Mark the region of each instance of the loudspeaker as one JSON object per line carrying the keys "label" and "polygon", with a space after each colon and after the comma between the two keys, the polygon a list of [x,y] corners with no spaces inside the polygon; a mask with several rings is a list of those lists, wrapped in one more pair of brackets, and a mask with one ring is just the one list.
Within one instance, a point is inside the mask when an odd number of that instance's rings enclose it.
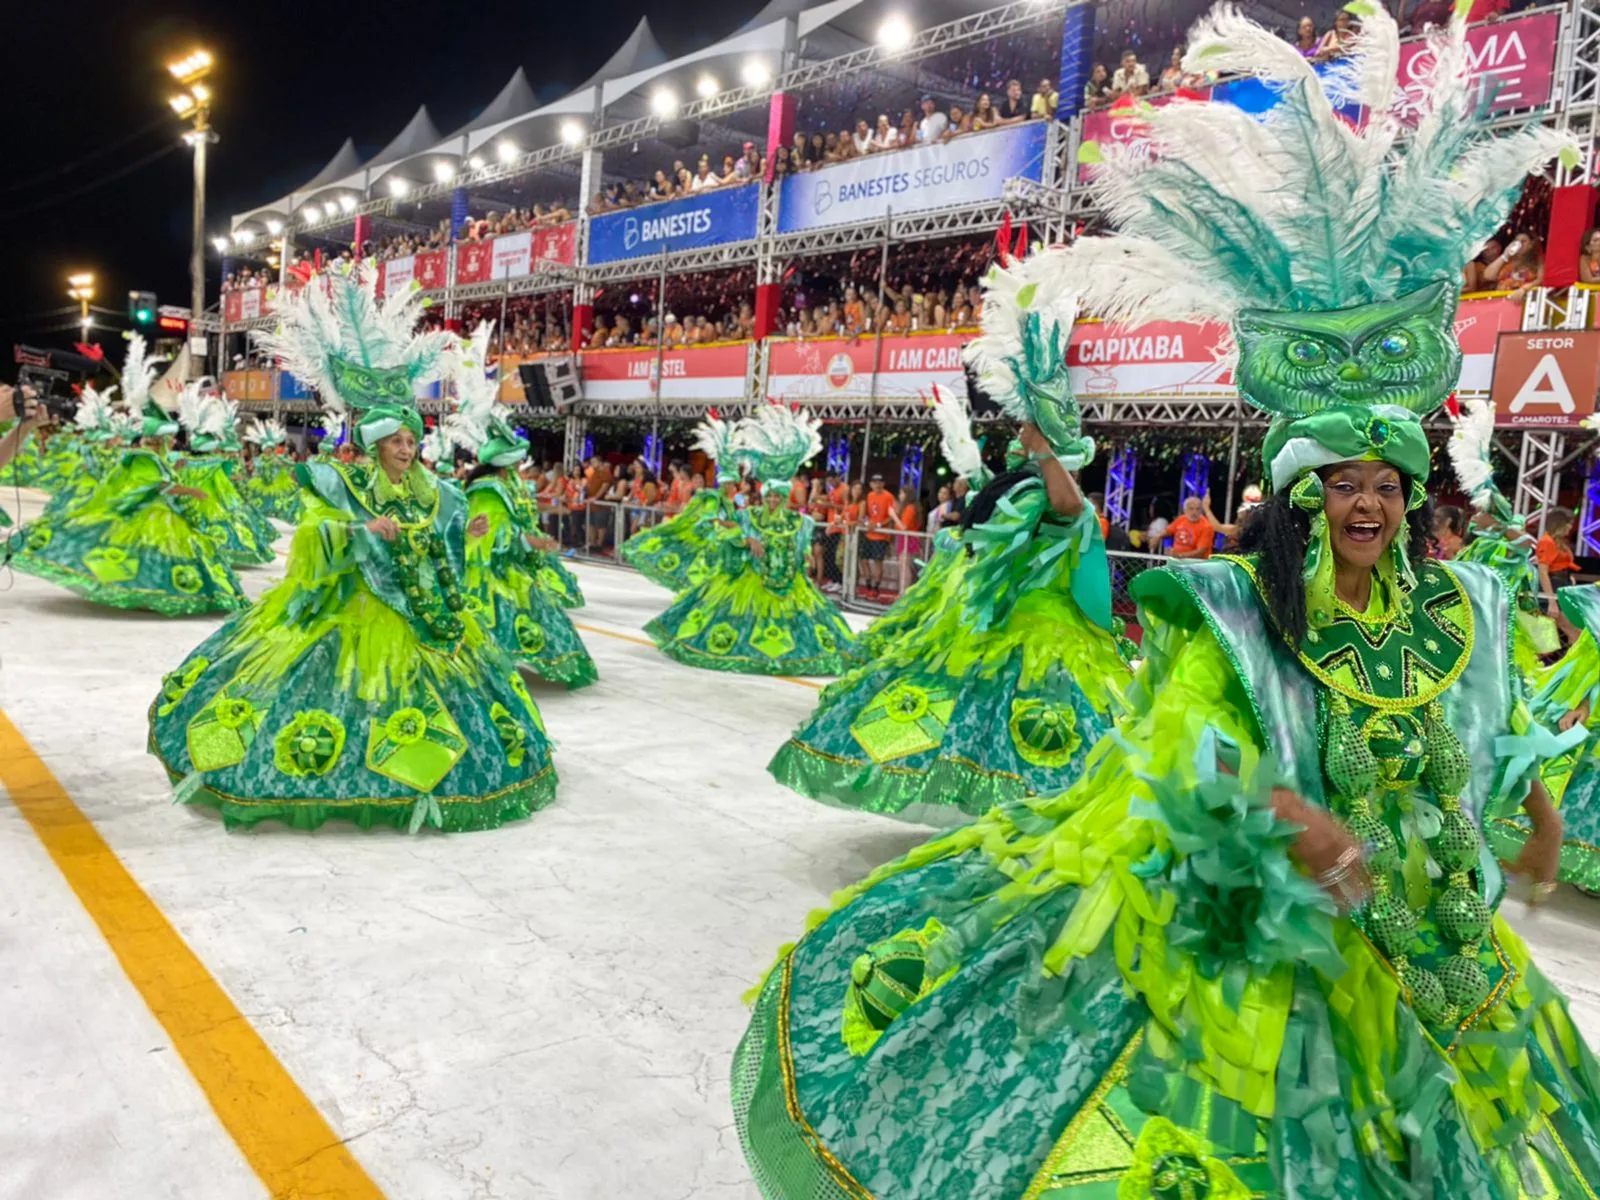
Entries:
{"label": "loudspeaker", "polygon": [[533,409],[563,412],[582,398],[582,390],[573,356],[567,355],[518,365],[527,404]]}
{"label": "loudspeaker", "polygon": [[525,401],[529,407],[536,409],[549,409],[551,405],[550,393],[540,363],[533,362],[519,364],[518,370],[524,394]]}
{"label": "loudspeaker", "polygon": [[698,144],[700,137],[700,128],[699,123],[691,120],[682,119],[662,123],[656,135],[657,140],[678,149],[687,149]]}

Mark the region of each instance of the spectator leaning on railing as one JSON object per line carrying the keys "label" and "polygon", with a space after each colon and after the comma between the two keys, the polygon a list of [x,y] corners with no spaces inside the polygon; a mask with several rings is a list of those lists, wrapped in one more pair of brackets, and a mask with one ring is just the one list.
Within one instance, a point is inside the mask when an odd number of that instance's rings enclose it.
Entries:
{"label": "spectator leaning on railing", "polygon": [[950,126],[950,120],[946,115],[938,111],[936,102],[931,95],[924,95],[921,99],[922,118],[917,127],[917,141],[922,144],[932,144],[944,138]]}
{"label": "spectator leaning on railing", "polygon": [[1145,95],[1150,90],[1150,82],[1147,70],[1138,60],[1133,49],[1125,49],[1121,57],[1121,64],[1112,76],[1110,91],[1114,100],[1126,96],[1139,97]]}
{"label": "spectator leaning on railing", "polygon": [[1581,246],[1578,266],[1579,272],[1579,282],[1587,284],[1600,284],[1600,228],[1592,228],[1585,233]]}

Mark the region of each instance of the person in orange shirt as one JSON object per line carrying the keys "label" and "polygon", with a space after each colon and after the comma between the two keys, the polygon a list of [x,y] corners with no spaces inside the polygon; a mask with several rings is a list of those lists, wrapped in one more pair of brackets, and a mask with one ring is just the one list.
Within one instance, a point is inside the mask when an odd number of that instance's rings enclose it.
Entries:
{"label": "person in orange shirt", "polygon": [[866,324],[865,307],[854,286],[847,286],[845,294],[845,302],[843,307],[845,336],[852,337],[857,336],[865,330]]}
{"label": "person in orange shirt", "polygon": [[797,473],[791,481],[787,501],[788,507],[793,511],[802,512],[806,509],[809,499],[809,486],[807,478],[803,473]]}
{"label": "person in orange shirt", "polygon": [[816,539],[819,585],[825,590],[838,590],[842,576],[839,550],[845,529],[846,511],[849,500],[849,490],[836,473],[830,471],[825,477],[822,510],[824,517],[818,520],[822,531]]}
{"label": "person in orange shirt", "polygon": [[870,599],[880,599],[883,580],[883,566],[891,546],[891,535],[888,531],[893,524],[896,511],[896,497],[886,489],[882,474],[873,474],[864,503],[865,521],[865,532],[860,544],[864,594]]}
{"label": "person in orange shirt", "polygon": [[916,493],[910,488],[901,488],[897,501],[897,511],[892,518],[895,528],[902,532],[895,539],[899,573],[899,591],[903,592],[911,580],[912,564],[914,557],[924,544],[922,539],[909,535],[919,533],[923,527],[921,510],[916,501]]}
{"label": "person in orange shirt", "polygon": [[1557,507],[1548,511],[1545,520],[1545,532],[1538,540],[1535,552],[1535,559],[1538,567],[1542,597],[1546,601],[1550,615],[1565,623],[1555,598],[1557,589],[1576,585],[1578,565],[1573,553],[1570,536],[1574,521],[1573,513],[1568,509]]}
{"label": "person in orange shirt", "polygon": [[1204,502],[1200,496],[1192,496],[1184,501],[1182,514],[1168,525],[1167,534],[1172,540],[1171,556],[1180,559],[1205,559],[1211,556],[1215,539],[1215,527],[1206,519]]}

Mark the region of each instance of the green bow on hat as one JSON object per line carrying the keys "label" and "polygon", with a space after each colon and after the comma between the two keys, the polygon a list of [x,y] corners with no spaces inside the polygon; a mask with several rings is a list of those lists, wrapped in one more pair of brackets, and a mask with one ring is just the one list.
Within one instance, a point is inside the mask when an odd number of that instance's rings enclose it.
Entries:
{"label": "green bow on hat", "polygon": [[486,439],[477,447],[477,457],[481,463],[503,468],[516,465],[527,457],[529,450],[528,442],[515,432],[505,420],[498,415],[493,415],[488,422]]}

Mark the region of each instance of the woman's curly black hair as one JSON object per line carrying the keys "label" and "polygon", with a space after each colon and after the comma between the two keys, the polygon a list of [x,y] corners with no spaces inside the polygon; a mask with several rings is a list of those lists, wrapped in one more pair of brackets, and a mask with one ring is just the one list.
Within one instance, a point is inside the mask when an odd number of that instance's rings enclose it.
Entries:
{"label": "woman's curly black hair", "polygon": [[[1307,622],[1303,573],[1312,515],[1295,508],[1285,492],[1278,492],[1251,511],[1240,532],[1240,552],[1258,555],[1257,570],[1263,601],[1272,620],[1291,649],[1298,650],[1307,633]],[[1420,563],[1428,554],[1433,518],[1432,501],[1406,514],[1409,555],[1414,563]],[[1403,495],[1409,491],[1410,479],[1402,474]]]}
{"label": "woman's curly black hair", "polygon": [[503,468],[495,466],[491,463],[478,463],[471,468],[462,486],[468,486],[480,479],[489,476],[499,474]]}

